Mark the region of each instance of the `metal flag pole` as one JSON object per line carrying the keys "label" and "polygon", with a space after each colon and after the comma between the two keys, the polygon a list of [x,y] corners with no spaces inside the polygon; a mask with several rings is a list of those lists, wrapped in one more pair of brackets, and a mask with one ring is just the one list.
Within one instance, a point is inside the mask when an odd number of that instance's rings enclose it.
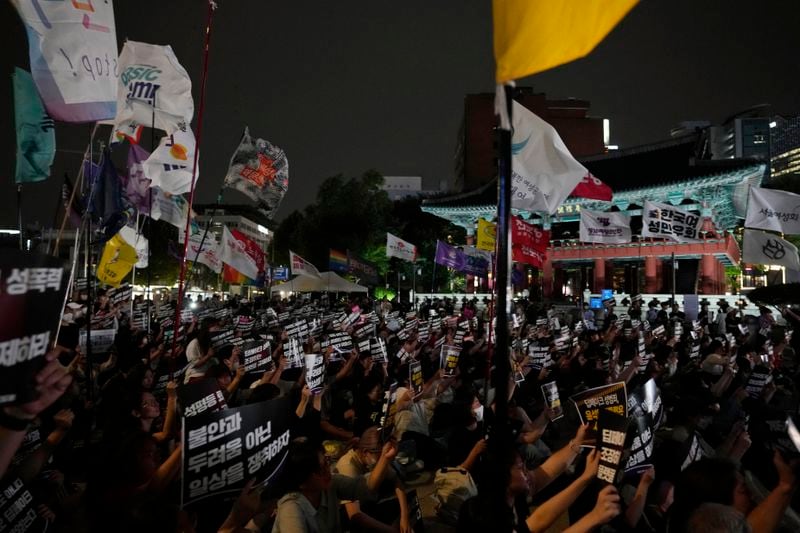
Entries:
{"label": "metal flag pole", "polygon": [[[210,40],[214,13],[217,4],[212,0],[208,0],[207,18],[203,57],[203,65],[200,88],[200,98],[198,112],[196,143],[193,163],[191,184],[189,196],[189,207],[184,232],[184,244],[181,265],[175,317],[173,326],[174,330],[172,342],[172,355],[176,351],[182,306],[187,262],[186,257],[188,249],[192,204],[194,200],[198,160],[202,137],[202,131],[208,73]],[[170,380],[174,369],[170,368]],[[172,364],[174,367],[174,358],[171,358]]]}
{"label": "metal flag pole", "polygon": [[513,83],[497,87],[496,110],[501,117],[500,126],[497,130],[499,151],[498,164],[497,249],[495,284],[497,289],[495,349],[492,359],[495,367],[495,413],[496,423],[492,426],[494,439],[497,446],[503,446],[510,437],[506,428],[510,371],[508,322],[510,311],[509,283],[510,251],[509,241],[510,237],[509,227],[511,207],[511,193],[510,188],[512,176],[511,162],[512,118],[512,104],[514,92]]}

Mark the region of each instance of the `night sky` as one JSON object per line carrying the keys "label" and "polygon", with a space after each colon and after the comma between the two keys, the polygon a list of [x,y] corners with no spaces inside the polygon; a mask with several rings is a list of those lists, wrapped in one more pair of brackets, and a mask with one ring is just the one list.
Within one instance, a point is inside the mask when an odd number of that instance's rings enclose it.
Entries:
{"label": "night sky", "polygon": [[[276,218],[313,201],[320,181],[339,172],[352,177],[372,167],[386,175],[421,175],[428,190],[453,177],[453,159],[465,94],[493,91],[490,0],[320,1],[219,0],[212,36],[209,79],[197,202],[213,202],[243,127],[285,149],[290,163],[290,189]],[[666,138],[671,127],[683,120],[706,119],[716,121],[759,103],[771,103],[778,114],[800,113],[797,24],[800,8],[797,2],[759,2],[732,0],[642,1],[589,57],[519,82],[556,98],[573,97],[591,100],[591,115],[611,119],[611,143],[626,147]],[[117,37],[170,45],[193,79],[197,108],[205,8],[204,0],[116,0]],[[16,205],[13,180],[15,150],[10,75],[15,65],[28,68],[27,39],[13,7],[0,1],[0,39],[4,80],[0,87],[0,159],[5,178],[0,181],[0,227],[15,227]],[[52,226],[64,171],[74,178],[91,129],[87,125],[57,124],[58,152],[50,181],[25,186],[25,222]],[[242,202],[245,197],[228,190],[225,201]]]}

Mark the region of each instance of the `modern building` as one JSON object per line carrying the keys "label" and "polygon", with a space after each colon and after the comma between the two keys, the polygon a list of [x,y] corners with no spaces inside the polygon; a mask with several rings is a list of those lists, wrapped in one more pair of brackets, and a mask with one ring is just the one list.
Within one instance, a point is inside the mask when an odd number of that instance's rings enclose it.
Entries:
{"label": "modern building", "polygon": [[220,241],[223,225],[231,229],[236,229],[260,245],[266,253],[273,237],[273,231],[268,228],[269,220],[252,207],[245,205],[226,204],[212,205],[195,205],[194,210],[196,214],[195,221],[203,230],[210,221],[209,231],[215,235]]}
{"label": "modern building", "polygon": [[[615,193],[611,202],[569,197],[554,216],[514,210],[513,214],[551,231],[551,240],[544,266],[538,270],[517,264],[519,289],[541,287],[543,297],[572,296],[588,288],[595,292],[608,288],[631,294],[669,292],[674,288],[677,293],[719,294],[725,292],[726,281],[725,267],[740,263],[740,250],[735,234],[740,221],[744,217],[749,186],[760,186],[768,173],[770,158],[758,149],[763,147],[763,124],[745,122],[746,116],[734,119],[731,134],[733,141],[730,157],[713,157],[712,142],[720,139],[720,133],[706,123],[686,123],[672,132],[672,137],[663,141],[621,150],[603,151],[597,122],[585,117],[586,103],[582,115],[564,131],[558,121],[544,118],[557,129],[567,145],[592,174],[611,186]],[[464,151],[465,185],[472,184],[467,192],[448,197],[424,200],[421,210],[442,217],[466,229],[468,244],[472,243],[478,217],[493,221],[496,217],[497,179],[477,179],[489,172],[484,146],[495,138],[490,131],[483,142],[474,141],[466,146],[478,146],[477,154]],[[705,218],[699,243],[677,243],[640,237],[644,200],[667,203],[695,213]],[[633,243],[606,245],[582,243],[578,240],[581,209],[597,211],[619,211],[632,216]],[[605,153],[586,154],[595,148]],[[483,161],[478,171],[475,159]],[[584,152],[573,146],[584,146]]]}
{"label": "modern building", "polygon": [[391,200],[396,200],[411,196],[416,196],[422,193],[422,176],[384,176],[384,182],[382,188],[386,192]]}

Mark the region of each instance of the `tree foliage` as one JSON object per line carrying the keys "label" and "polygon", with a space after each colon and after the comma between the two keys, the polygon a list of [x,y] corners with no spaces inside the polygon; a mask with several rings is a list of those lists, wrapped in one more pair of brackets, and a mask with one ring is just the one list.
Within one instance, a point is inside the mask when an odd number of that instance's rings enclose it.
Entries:
{"label": "tree foliage", "polygon": [[[411,263],[385,257],[386,233],[389,232],[416,245],[419,259],[416,266],[422,273],[417,276],[417,290],[429,289],[437,239],[460,243],[464,243],[464,230],[442,219],[420,211],[421,199],[415,196],[392,202],[382,188],[383,176],[371,169],[358,178],[347,178],[340,174],[326,179],[319,188],[315,202],[302,211],[295,211],[284,219],[275,232],[275,263],[287,264],[290,249],[313,263],[322,271],[328,269],[329,250],[333,248],[343,252],[347,250],[375,264],[389,286],[395,288],[399,278],[403,289],[410,288],[414,275]],[[447,270],[439,266],[436,274],[438,286],[444,288],[449,281]]]}

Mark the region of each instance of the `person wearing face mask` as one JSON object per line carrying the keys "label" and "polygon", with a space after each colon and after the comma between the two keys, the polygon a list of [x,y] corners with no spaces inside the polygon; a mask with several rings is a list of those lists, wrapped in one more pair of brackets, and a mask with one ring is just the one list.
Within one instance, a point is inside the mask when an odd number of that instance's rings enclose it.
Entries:
{"label": "person wearing face mask", "polygon": [[[383,482],[378,488],[378,499],[382,500],[393,495],[397,498],[381,505],[355,500],[349,500],[343,501],[353,531],[398,531],[391,525],[398,513],[399,506],[399,530],[404,533],[411,531],[408,510],[408,504],[406,494],[393,469],[389,468]],[[364,431],[357,445],[342,456],[336,463],[334,471],[339,474],[356,479],[370,475],[380,459],[381,455],[380,431],[378,426],[372,426]]]}

